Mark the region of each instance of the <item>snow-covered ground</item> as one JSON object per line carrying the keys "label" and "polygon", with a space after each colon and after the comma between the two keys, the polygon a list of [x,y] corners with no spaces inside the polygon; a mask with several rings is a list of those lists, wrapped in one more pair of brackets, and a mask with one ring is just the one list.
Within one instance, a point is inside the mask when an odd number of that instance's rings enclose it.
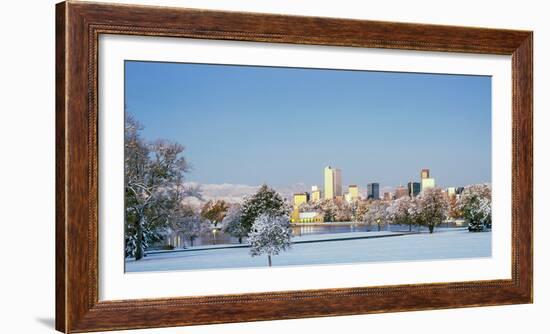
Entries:
{"label": "snow-covered ground", "polygon": [[[334,240],[348,239],[371,238],[391,236],[397,236],[410,233],[418,233],[416,232],[402,232],[380,231],[371,231],[367,232],[343,232],[328,234],[327,233],[321,234],[309,234],[292,237],[292,243],[301,243],[321,241]],[[248,243],[244,242],[242,243],[224,243],[212,245],[202,245],[183,248],[178,248],[171,250],[153,250],[147,251],[147,254],[172,253],[173,252],[183,252],[212,249],[237,248],[249,247]]]}
{"label": "snow-covered ground", "polygon": [[391,236],[399,236],[405,233],[399,233],[388,231],[370,231],[368,232],[343,232],[327,234],[309,234],[298,236],[293,236],[292,241],[297,243],[304,242],[324,241],[338,239],[350,239],[369,238],[373,238]]}
{"label": "snow-covered ground", "polygon": [[[307,265],[368,262],[430,260],[484,257],[491,257],[491,232],[474,233],[461,229],[430,234],[424,233],[389,237],[357,239],[331,241],[321,240],[317,242],[294,244],[290,250],[273,257],[273,266]],[[233,268],[256,267],[268,266],[266,256],[253,257],[249,256],[249,248],[238,248],[210,249],[190,251],[150,254],[140,261],[126,260],[126,272],[132,272]]]}

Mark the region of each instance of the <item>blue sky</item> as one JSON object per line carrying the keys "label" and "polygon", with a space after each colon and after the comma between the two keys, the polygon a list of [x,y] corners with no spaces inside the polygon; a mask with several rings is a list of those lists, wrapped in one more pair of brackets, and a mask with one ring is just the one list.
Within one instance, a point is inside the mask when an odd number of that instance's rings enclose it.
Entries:
{"label": "blue sky", "polygon": [[186,147],[185,155],[193,168],[187,179],[201,183],[225,183],[255,185],[265,183],[278,187],[300,183],[322,185],[323,167],[329,165],[341,168],[344,185],[374,182],[393,187],[419,178],[420,168],[429,168],[438,186],[454,186],[491,181],[491,78],[486,76],[471,76],[262,67],[125,61],[125,97],[126,111],[132,113],[144,126],[144,136],[148,139],[164,138],[177,141]]}

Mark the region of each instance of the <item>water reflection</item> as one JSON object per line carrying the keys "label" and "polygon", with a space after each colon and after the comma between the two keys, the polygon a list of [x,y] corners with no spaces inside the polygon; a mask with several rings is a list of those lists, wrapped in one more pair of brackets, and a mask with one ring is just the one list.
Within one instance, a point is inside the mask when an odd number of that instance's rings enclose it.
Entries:
{"label": "water reflection", "polygon": [[[294,236],[299,236],[319,234],[339,233],[360,232],[378,231],[378,225],[368,225],[349,223],[322,223],[320,224],[310,224],[292,225],[292,231]],[[208,232],[202,234],[194,240],[192,245],[190,241],[181,234],[169,236],[165,239],[163,245],[157,245],[153,248],[159,248],[165,245],[170,245],[176,248],[184,248],[192,246],[219,245],[222,244],[239,244],[238,239],[227,234],[220,230],[217,230],[216,233]],[[409,226],[389,224],[381,226],[380,230],[385,231],[402,232],[409,231]],[[455,224],[442,224],[439,228],[446,227],[444,228],[457,227]],[[412,227],[412,231],[419,231],[418,227]],[[242,238],[242,243],[247,243],[246,238]],[[421,230],[427,230],[424,226]]]}
{"label": "water reflection", "polygon": [[364,232],[371,231],[372,227],[366,225],[348,224],[350,225],[337,224],[339,225],[326,223],[322,225],[318,224],[312,225],[296,225],[292,227],[294,237],[295,236],[299,236],[317,234],[339,233],[360,232]]}
{"label": "water reflection", "polygon": [[[294,236],[299,236],[317,234],[339,233],[358,232],[363,232],[377,230],[377,227],[373,227],[364,225],[351,224],[334,224],[327,223],[323,224],[314,224],[292,225],[292,231]],[[167,237],[164,244],[173,246],[176,248],[181,248],[193,246],[197,246],[227,244],[237,244],[239,243],[238,239],[227,234],[218,229],[215,233],[211,232],[207,232],[202,234],[194,240],[192,246],[190,241],[182,235],[174,235]],[[242,244],[247,242],[246,238],[242,238]]]}

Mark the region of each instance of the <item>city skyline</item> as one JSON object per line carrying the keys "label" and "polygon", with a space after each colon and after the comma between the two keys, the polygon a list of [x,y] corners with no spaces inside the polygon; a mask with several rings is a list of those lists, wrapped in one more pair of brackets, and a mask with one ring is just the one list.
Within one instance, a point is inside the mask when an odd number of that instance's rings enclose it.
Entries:
{"label": "city skyline", "polygon": [[[407,186],[399,185],[392,191],[383,191],[380,195],[380,190],[379,183],[374,182],[367,185],[367,190],[366,195],[360,196],[359,187],[355,184],[349,184],[347,192],[343,192],[343,186],[340,182],[342,172],[340,169],[330,166],[324,167],[324,191],[319,194],[319,188],[315,185],[311,186],[311,193],[307,191],[293,193],[292,197],[293,211],[292,209],[291,221],[295,223],[304,222],[319,222],[321,218],[315,209],[304,212],[301,206],[308,203],[320,203],[321,199],[338,202],[343,200],[349,204],[356,203],[362,200],[376,200],[391,201],[406,197],[414,198],[431,189],[439,189],[449,198],[461,195],[465,187],[463,186],[457,186],[441,188],[436,185],[435,177],[430,174],[430,168],[423,168],[420,172],[420,177],[419,182],[412,180],[408,182]],[[313,196],[314,192],[319,195]]]}
{"label": "city skyline", "polygon": [[[359,188],[356,184],[349,184],[347,193],[343,191],[343,185],[341,182],[342,174],[342,170],[331,166],[324,167],[324,191],[315,199],[311,197],[313,201],[320,200],[321,197],[325,199],[333,199],[338,198],[345,199],[349,202],[361,198]],[[419,183],[414,180],[407,181],[407,186],[401,185],[393,187],[393,191],[386,191],[388,187],[383,188],[383,195],[392,194],[397,198],[408,196],[412,197],[416,196],[426,189],[440,187],[436,184],[434,176],[430,176],[430,168],[422,168],[420,174]],[[380,199],[384,197],[380,195],[380,184],[376,182],[367,183],[365,199]],[[317,185],[311,185],[311,193],[306,191],[293,194],[296,203],[296,195],[304,195],[305,202],[309,201],[309,195],[320,191]],[[456,188],[456,185],[452,187],[445,187],[447,190]]]}
{"label": "city skyline", "polygon": [[[450,186],[443,186],[437,183],[433,175],[429,179],[430,173],[430,169],[423,168],[417,178],[412,179],[405,183],[391,186],[385,185],[381,185],[377,182],[372,182],[364,185],[354,184],[340,184],[341,191],[341,195],[337,195],[327,196],[327,192],[325,189],[326,182],[321,182],[318,184],[296,184],[285,187],[272,187],[278,192],[287,200],[295,205],[295,195],[304,195],[305,202],[316,202],[325,199],[333,199],[338,198],[343,199],[349,202],[358,199],[384,199],[384,195],[391,194],[397,198],[401,197],[405,194],[410,197],[415,197],[421,193],[423,176],[423,172],[427,171],[426,179],[432,180],[428,188],[439,187],[442,191],[447,192],[451,189],[462,189],[476,184],[457,184]],[[261,185],[219,184],[200,184],[203,197],[203,201],[214,200],[223,200],[232,203],[240,202],[247,196],[251,195],[257,191]],[[329,166],[326,166],[323,170],[323,177],[327,176],[327,168],[332,171],[336,170],[340,178],[343,173],[341,169]],[[490,184],[490,182],[483,182],[477,184]],[[196,201],[191,198],[191,203]]]}
{"label": "city skyline", "polygon": [[265,183],[277,188],[303,184],[307,187],[323,184],[322,174],[310,172],[322,166],[337,166],[345,172],[341,178],[341,185],[357,184],[361,187],[372,182],[380,183],[380,192],[385,187],[396,187],[418,178],[418,170],[427,166],[437,171],[439,186],[449,186],[490,182],[491,169],[490,160],[491,82],[489,77],[472,76],[259,67],[141,62],[128,61],[126,65],[126,109],[144,125],[144,136],[149,139],[164,138],[177,141],[186,146],[185,156],[193,167],[186,180],[203,184],[227,184],[256,186]]}

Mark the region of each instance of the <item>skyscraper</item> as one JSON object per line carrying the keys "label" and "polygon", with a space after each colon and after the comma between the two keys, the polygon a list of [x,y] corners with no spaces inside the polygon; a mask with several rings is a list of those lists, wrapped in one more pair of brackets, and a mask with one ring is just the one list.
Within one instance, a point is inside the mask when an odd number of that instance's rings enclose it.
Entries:
{"label": "skyscraper", "polygon": [[312,186],[311,189],[311,200],[314,202],[319,201],[321,198],[321,192],[318,186]]}
{"label": "skyscraper", "polygon": [[357,201],[359,198],[359,190],[357,185],[349,185],[348,187],[348,191],[344,196],[344,200],[345,198],[346,202],[351,203]]}
{"label": "skyscraper", "polygon": [[351,200],[355,200],[359,198],[359,190],[357,185],[349,185],[348,188],[348,192],[350,195]]}
{"label": "skyscraper", "polygon": [[422,169],[421,172],[421,180],[427,178],[431,177],[430,176],[430,170],[428,169]]}
{"label": "skyscraper", "polygon": [[422,169],[421,172],[421,191],[424,191],[425,189],[434,188],[435,186],[435,180],[434,178],[430,178],[430,170],[428,169]]}
{"label": "skyscraper", "polygon": [[407,189],[408,187],[408,194],[410,197],[414,197],[418,195],[419,194],[421,190],[421,186],[419,182],[408,182]]}
{"label": "skyscraper", "polygon": [[332,199],[338,196],[342,196],[342,185],[341,170],[329,166],[324,168],[324,199]]}
{"label": "skyscraper", "polygon": [[329,166],[324,168],[324,198],[327,199],[332,199],[334,196],[334,181],[333,172],[332,168]]}
{"label": "skyscraper", "polygon": [[334,193],[335,197],[338,196],[343,196],[342,180],[341,171],[340,169],[334,169]]}
{"label": "skyscraper", "polygon": [[421,191],[423,191],[430,188],[434,188],[435,186],[435,179],[433,178],[425,178],[421,180]]}
{"label": "skyscraper", "polygon": [[379,199],[379,183],[369,183],[367,186],[367,198],[370,199]]}

